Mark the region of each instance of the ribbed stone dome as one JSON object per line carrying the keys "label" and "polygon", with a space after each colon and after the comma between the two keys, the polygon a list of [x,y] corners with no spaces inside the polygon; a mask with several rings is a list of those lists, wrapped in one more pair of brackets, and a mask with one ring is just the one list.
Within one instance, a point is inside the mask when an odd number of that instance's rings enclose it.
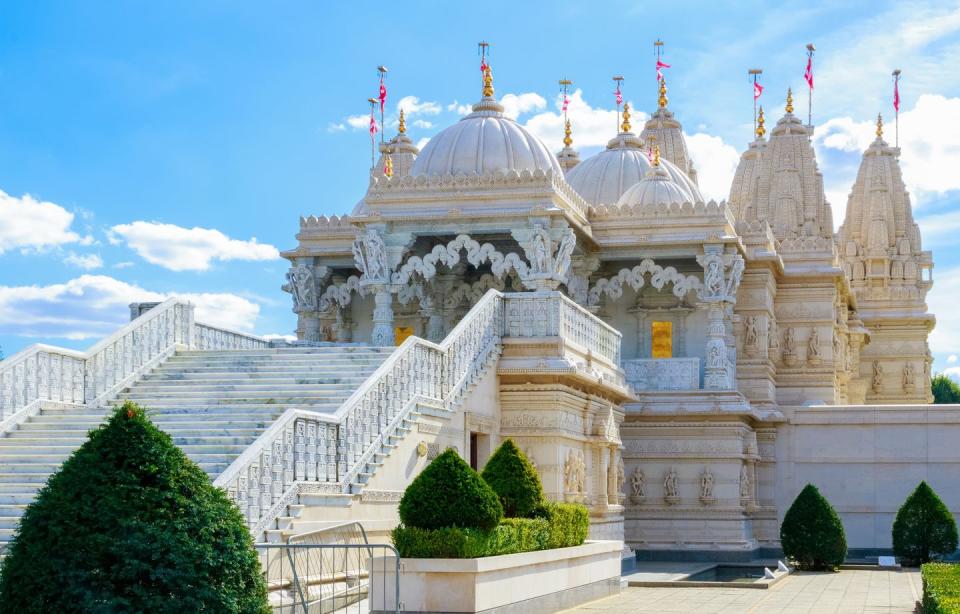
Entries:
{"label": "ribbed stone dome", "polygon": [[486,97],[473,106],[473,112],[430,139],[416,160],[411,171],[412,176],[428,175],[485,174],[497,171],[552,171],[561,177],[563,173],[556,157],[543,142],[513,120],[503,115],[503,107],[492,98]]}
{"label": "ribbed stone dome", "polygon": [[[652,165],[643,146],[643,142],[633,133],[621,133],[609,142],[606,149],[587,159],[568,171],[565,179],[583,198],[593,205],[617,203],[626,191],[645,177]],[[661,165],[674,183],[685,191],[686,195],[681,201],[700,202],[703,198],[696,184],[681,170],[667,160],[661,160]]]}
{"label": "ribbed stone dome", "polygon": [[664,161],[660,160],[660,166],[652,166],[643,179],[629,188],[621,197],[617,204],[621,206],[642,207],[654,207],[661,204],[667,204],[691,202],[689,192],[673,181],[668,172],[662,165]]}

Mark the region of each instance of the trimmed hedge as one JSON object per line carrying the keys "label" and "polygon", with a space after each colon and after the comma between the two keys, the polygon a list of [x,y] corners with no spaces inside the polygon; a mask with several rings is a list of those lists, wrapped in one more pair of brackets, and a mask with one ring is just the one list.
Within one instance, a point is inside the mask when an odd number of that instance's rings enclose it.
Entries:
{"label": "trimmed hedge", "polygon": [[893,550],[905,565],[917,565],[930,562],[931,558],[938,555],[949,555],[958,549],[958,532],[956,523],[951,512],[928,484],[923,480],[906,500],[897,513],[892,532]]}
{"label": "trimmed hedge", "polygon": [[807,484],[794,501],[786,513],[780,531],[781,543],[785,556],[794,561],[800,570],[833,570],[843,563],[847,552],[847,547],[843,525],[835,510],[813,484]]}
{"label": "trimmed hedge", "polygon": [[264,580],[246,521],[224,490],[213,487],[208,476],[173,443],[171,438],[153,425],[140,407],[127,402],[102,426],[90,432],[88,440],[54,474],[25,511],[0,573],[0,611],[21,613],[118,612],[180,613],[195,612],[269,613]]}
{"label": "trimmed hedge", "polygon": [[535,509],[543,504],[544,498],[541,481],[537,472],[529,461],[512,440],[507,438],[497,449],[488,461],[480,475],[498,495],[506,517],[511,518],[523,518],[530,517]]}
{"label": "trimmed hedge", "polygon": [[399,515],[403,525],[422,529],[471,528],[490,530],[497,526],[503,516],[503,510],[497,495],[485,481],[452,449],[447,449],[431,462],[413,481],[406,489],[399,505]]}
{"label": "trimmed hedge", "polygon": [[923,596],[923,610],[925,614],[960,614],[960,564],[933,563],[922,564]]}
{"label": "trimmed hedge", "polygon": [[571,504],[548,504],[539,507],[535,512],[543,515],[536,518],[504,518],[496,528],[488,530],[474,528],[454,527],[426,529],[401,525],[392,531],[393,542],[402,558],[477,558],[580,545],[585,541],[589,525],[589,519],[586,506]]}

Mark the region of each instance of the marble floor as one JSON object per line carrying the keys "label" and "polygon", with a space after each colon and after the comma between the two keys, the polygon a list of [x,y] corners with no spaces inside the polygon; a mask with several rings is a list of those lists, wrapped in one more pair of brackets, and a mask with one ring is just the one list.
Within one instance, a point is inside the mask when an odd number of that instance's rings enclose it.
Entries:
{"label": "marble floor", "polygon": [[568,611],[582,614],[673,613],[706,614],[835,614],[906,614],[920,611],[915,607],[921,597],[921,579],[919,570],[845,570],[835,573],[796,572],[768,589],[764,590],[727,588],[650,588],[626,587],[620,595],[587,604]]}

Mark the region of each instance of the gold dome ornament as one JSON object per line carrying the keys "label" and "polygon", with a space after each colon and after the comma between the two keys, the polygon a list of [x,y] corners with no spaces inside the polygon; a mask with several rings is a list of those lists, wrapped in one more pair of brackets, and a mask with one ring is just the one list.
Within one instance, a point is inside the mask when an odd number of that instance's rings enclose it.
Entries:
{"label": "gold dome ornament", "polygon": [[792,114],[794,110],[793,104],[792,89],[788,88],[786,104],[786,113]]}
{"label": "gold dome ornament", "polygon": [[482,95],[486,98],[491,98],[494,96],[494,92],[492,72],[492,68],[487,64],[483,77],[483,86]]}
{"label": "gold dome ornament", "polygon": [[658,102],[659,108],[665,108],[668,103],[668,99],[666,95],[667,89],[665,83],[665,78],[660,79],[659,94]]}
{"label": "gold dome ornament", "polygon": [[630,116],[630,110],[629,103],[625,103],[622,115],[621,133],[628,133],[631,131]]}
{"label": "gold dome ornament", "polygon": [[572,144],[571,132],[571,123],[568,118],[565,123],[565,136],[563,140],[564,145],[569,148]]}
{"label": "gold dome ornament", "polygon": [[406,130],[404,110],[400,109],[399,119],[398,134],[405,134]]}
{"label": "gold dome ornament", "polygon": [[876,135],[878,139],[882,139],[883,133],[883,122],[881,114],[878,113],[876,125]]}
{"label": "gold dome ornament", "polygon": [[756,136],[758,140],[762,140],[766,132],[764,124],[765,123],[764,116],[763,108],[764,107],[760,106],[757,121]]}
{"label": "gold dome ornament", "polygon": [[389,154],[386,157],[384,172],[384,175],[389,178],[393,178],[392,177],[394,173],[393,170],[393,165],[392,158]]}
{"label": "gold dome ornament", "polygon": [[661,155],[659,145],[655,145],[653,152],[653,158],[652,162],[653,166],[658,167],[660,166],[660,157]]}

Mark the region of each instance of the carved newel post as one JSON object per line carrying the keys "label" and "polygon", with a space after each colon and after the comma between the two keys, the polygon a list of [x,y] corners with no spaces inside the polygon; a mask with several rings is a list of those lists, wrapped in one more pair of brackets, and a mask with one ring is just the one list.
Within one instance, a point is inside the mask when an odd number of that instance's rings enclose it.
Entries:
{"label": "carved newel post", "polygon": [[729,311],[727,307],[735,304],[737,291],[745,265],[741,255],[722,254],[723,247],[718,245],[707,245],[703,256],[698,256],[698,262],[704,269],[704,283],[700,295],[701,302],[707,305],[708,318],[704,383],[706,389],[722,390],[732,388],[735,380],[734,363],[729,359],[726,338]]}

